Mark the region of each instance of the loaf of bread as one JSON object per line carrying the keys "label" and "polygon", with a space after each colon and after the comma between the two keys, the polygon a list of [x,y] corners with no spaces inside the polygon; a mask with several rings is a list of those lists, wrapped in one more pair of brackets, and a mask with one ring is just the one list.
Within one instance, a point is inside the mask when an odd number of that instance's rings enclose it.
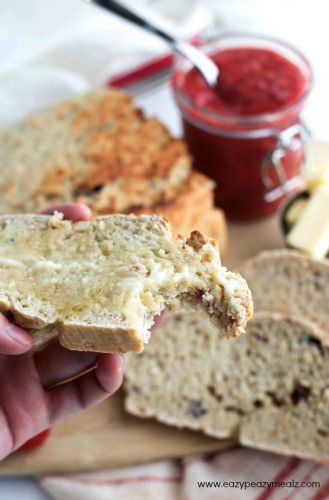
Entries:
{"label": "loaf of bread", "polygon": [[183,141],[173,138],[165,127],[157,119],[144,117],[142,112],[136,108],[128,95],[118,90],[104,90],[71,99],[36,113],[0,133],[0,213],[28,211],[34,212],[51,204],[80,199],[106,212],[123,212],[128,206],[151,205],[155,202],[171,199],[191,173],[190,160]]}
{"label": "loaf of bread", "polygon": [[62,220],[59,213],[53,216],[17,215],[0,217],[0,310],[21,326],[31,331],[39,341],[58,333],[61,344],[70,349],[111,352],[141,351],[144,343],[148,341],[150,328],[156,315],[167,309],[189,306],[204,309],[224,335],[235,336],[243,330],[252,312],[252,304],[249,290],[244,280],[238,275],[230,272],[221,266],[218,249],[214,243],[196,231],[188,239],[174,238],[169,226],[160,216],[136,216],[115,215],[101,217],[89,222],[74,223]]}
{"label": "loaf of bread", "polygon": [[[51,205],[72,201],[86,203],[95,216],[116,213],[155,214],[163,216],[170,222],[175,233],[188,236],[192,230],[197,229],[220,241],[222,254],[226,244],[226,227],[223,213],[213,207],[214,191],[214,182],[191,169],[191,159],[183,140],[174,138],[159,120],[145,117],[127,94],[119,90],[109,89],[95,92],[68,100],[36,113],[0,133],[0,214],[37,212]],[[212,219],[219,223],[204,224]]]}
{"label": "loaf of bread", "polygon": [[203,431],[211,436],[235,439],[245,445],[284,454],[324,461],[329,461],[329,348],[323,335],[310,324],[281,314],[263,313],[255,314],[247,327],[247,333],[234,341],[223,341],[204,313],[173,313],[151,338],[150,345],[142,354],[133,356],[129,354],[125,356],[125,385],[127,392],[125,404],[128,411],[140,417],[154,417],[160,421],[171,425]]}
{"label": "loaf of bread", "polygon": [[248,261],[240,270],[250,286],[256,311],[276,311],[295,315],[308,321],[314,322],[314,326],[326,332],[329,332],[329,261],[317,261],[293,251],[284,249],[262,252]]}

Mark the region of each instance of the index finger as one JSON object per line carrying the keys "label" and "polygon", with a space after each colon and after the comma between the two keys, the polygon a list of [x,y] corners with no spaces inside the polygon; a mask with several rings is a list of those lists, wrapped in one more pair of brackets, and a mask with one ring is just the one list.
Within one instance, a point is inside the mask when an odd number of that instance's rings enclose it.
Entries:
{"label": "index finger", "polygon": [[9,321],[0,313],[0,354],[9,355],[17,355],[22,354],[32,349],[33,345],[33,339],[31,335],[23,329],[17,326]]}
{"label": "index finger", "polygon": [[122,358],[117,354],[100,354],[97,365],[95,369],[79,378],[60,386],[46,392],[48,401],[48,412],[51,425],[88,407],[104,400],[115,392],[120,386],[122,382]]}
{"label": "index finger", "polygon": [[81,221],[86,221],[90,220],[92,216],[91,211],[88,206],[81,203],[64,203],[66,204],[55,205],[41,211],[40,213],[46,215],[52,215],[55,211],[63,213],[65,219],[70,220],[74,222]]}

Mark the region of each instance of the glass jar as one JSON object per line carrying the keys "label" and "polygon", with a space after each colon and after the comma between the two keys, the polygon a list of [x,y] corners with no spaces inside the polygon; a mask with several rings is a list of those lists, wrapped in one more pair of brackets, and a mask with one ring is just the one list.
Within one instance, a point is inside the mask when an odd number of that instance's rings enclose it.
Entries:
{"label": "glass jar", "polygon": [[[308,133],[301,116],[312,82],[312,73],[309,63],[301,53],[286,43],[268,37],[239,34],[229,34],[202,45],[201,49],[212,58],[224,50],[235,48],[245,48],[266,49],[281,56],[299,69],[302,80],[301,92],[295,100],[270,112],[254,114],[239,114],[209,109],[209,106],[203,106],[199,95],[191,97],[186,90],[186,84],[192,69],[191,64],[182,57],[177,57],[174,68],[172,83],[175,98],[181,113],[185,138],[193,158],[195,168],[213,178],[217,182],[216,197],[216,205],[224,209],[229,218],[246,219],[269,215],[277,210],[285,195],[299,184],[301,168],[305,158]],[[198,86],[192,90],[198,93]]]}

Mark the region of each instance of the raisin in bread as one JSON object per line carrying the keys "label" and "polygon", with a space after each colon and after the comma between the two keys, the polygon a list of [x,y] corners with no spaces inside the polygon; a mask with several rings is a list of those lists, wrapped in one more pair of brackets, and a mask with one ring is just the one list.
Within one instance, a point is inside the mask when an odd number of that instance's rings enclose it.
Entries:
{"label": "raisin in bread", "polygon": [[256,311],[276,311],[295,315],[308,321],[312,321],[314,325],[324,331],[329,333],[329,261],[317,261],[293,251],[283,249],[263,252],[248,261],[240,270],[241,274],[245,277],[251,289]]}
{"label": "raisin in bread", "polygon": [[125,355],[125,385],[127,392],[125,406],[129,412],[142,417],[154,417],[163,423],[198,430],[219,438],[230,437],[245,445],[279,453],[325,461],[329,460],[329,349],[322,335],[309,324],[285,315],[266,313],[255,314],[247,327],[247,333],[234,341],[223,341],[205,315],[199,312],[190,313],[173,313],[152,337],[147,350],[138,356]]}
{"label": "raisin in bread", "polygon": [[101,217],[89,222],[74,223],[62,220],[58,213],[54,216],[26,215],[0,216],[0,310],[14,319],[16,323],[34,332],[38,339],[58,332],[61,344],[71,349],[111,352],[140,351],[149,337],[149,330],[156,315],[166,308],[175,308],[189,305],[205,309],[225,335],[234,336],[243,330],[252,312],[252,303],[249,290],[245,282],[239,275],[229,272],[222,266],[216,244],[195,231],[188,239],[174,238],[169,226],[162,218],[155,216],[131,216],[117,215]]}

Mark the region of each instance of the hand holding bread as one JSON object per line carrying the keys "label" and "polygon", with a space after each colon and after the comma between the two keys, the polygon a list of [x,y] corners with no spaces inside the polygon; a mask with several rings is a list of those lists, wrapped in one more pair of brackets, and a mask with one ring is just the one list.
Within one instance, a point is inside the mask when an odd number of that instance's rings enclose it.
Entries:
{"label": "hand holding bread", "polygon": [[[8,321],[4,316],[0,315],[0,372],[1,380],[0,403],[0,460],[19,447],[33,436],[52,426],[57,422],[103,400],[116,391],[122,382],[122,360],[118,354],[77,353],[67,350],[60,346],[56,340],[51,342],[40,351],[32,351],[33,340],[29,333]],[[55,207],[62,212],[66,218],[73,220],[88,220],[91,214],[86,206],[74,204]],[[51,213],[54,209],[49,209],[46,213]]]}
{"label": "hand holding bread", "polygon": [[[48,340],[49,333],[59,333],[62,344],[74,349],[118,352],[128,350],[140,350],[147,339],[152,324],[158,324],[164,309],[189,304],[204,311],[225,334],[233,336],[243,329],[252,312],[250,293],[243,279],[221,267],[218,251],[212,242],[196,231],[189,239],[175,238],[162,218],[154,216],[111,216],[88,222],[92,215],[86,206],[75,204],[52,207],[42,215],[0,216],[0,302],[2,311],[21,326],[11,323],[1,315],[0,336],[0,369],[2,377],[2,389],[0,395],[0,459],[23,444],[26,440],[50,427],[57,421],[106,398],[120,386],[122,378],[122,360],[117,354],[75,353],[64,348],[54,339],[37,351],[32,351],[33,341],[25,327],[36,337]],[[7,354],[23,354],[18,357]]]}

